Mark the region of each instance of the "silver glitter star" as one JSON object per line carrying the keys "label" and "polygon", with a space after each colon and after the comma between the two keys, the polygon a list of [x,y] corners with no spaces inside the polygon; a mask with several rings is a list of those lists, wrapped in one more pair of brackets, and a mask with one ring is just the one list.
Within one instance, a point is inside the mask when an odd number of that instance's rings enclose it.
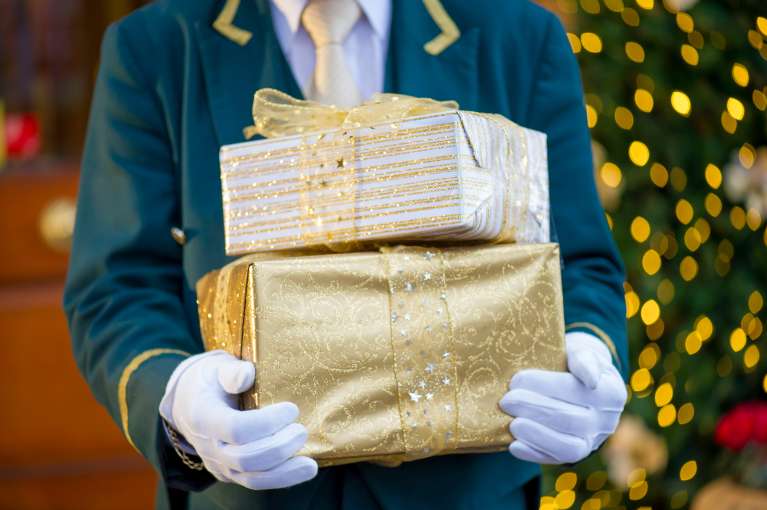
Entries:
{"label": "silver glitter star", "polygon": [[445,376],[446,377],[443,377],[442,381],[441,381],[443,385],[449,385],[451,381],[449,377]]}
{"label": "silver glitter star", "polygon": [[391,320],[392,322],[396,322],[398,318],[398,314],[396,312],[392,312],[391,315]]}
{"label": "silver glitter star", "polygon": [[416,392],[409,392],[410,400],[417,403],[422,397],[422,395],[420,393]]}
{"label": "silver glitter star", "polygon": [[432,276],[430,272],[426,272],[425,274],[424,272],[422,276],[424,281],[428,281],[431,280]]}
{"label": "silver glitter star", "polygon": [[434,256],[434,253],[430,252],[431,251],[426,251],[423,255],[424,259],[431,261]]}
{"label": "silver glitter star", "polygon": [[408,313],[407,313],[404,315],[404,319],[408,321],[412,320],[411,319],[411,315]]}
{"label": "silver glitter star", "polygon": [[442,292],[440,295],[440,299],[445,300],[447,299],[447,296],[445,292]]}
{"label": "silver glitter star", "polygon": [[422,389],[426,388],[427,385],[425,381],[421,380],[418,384],[418,386]]}
{"label": "silver glitter star", "polygon": [[432,400],[434,395],[432,394],[434,393],[429,392],[428,394],[427,392],[425,396],[427,400]]}
{"label": "silver glitter star", "polygon": [[408,292],[412,292],[414,289],[414,287],[412,283],[410,282],[406,282],[405,285],[405,291]]}
{"label": "silver glitter star", "polygon": [[443,351],[442,357],[445,359],[449,357],[450,356],[450,352],[445,351],[444,353]]}
{"label": "silver glitter star", "polygon": [[432,373],[434,372],[435,366],[433,363],[428,363],[425,369],[426,372],[431,374]]}
{"label": "silver glitter star", "polygon": [[452,405],[448,404],[446,404],[445,403],[444,408],[446,412],[451,412],[452,410]]}
{"label": "silver glitter star", "polygon": [[401,329],[399,332],[402,337],[408,336],[407,335],[407,331],[405,329]]}

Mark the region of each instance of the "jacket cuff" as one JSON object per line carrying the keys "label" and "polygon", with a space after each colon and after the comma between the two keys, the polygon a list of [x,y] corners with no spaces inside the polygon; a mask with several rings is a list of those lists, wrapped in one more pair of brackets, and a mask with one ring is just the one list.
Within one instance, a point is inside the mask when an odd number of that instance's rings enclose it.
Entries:
{"label": "jacket cuff", "polygon": [[188,468],[178,456],[166,435],[158,409],[161,400],[164,394],[167,382],[175,369],[189,354],[177,349],[158,348],[144,351],[133,358],[126,366],[121,375],[118,386],[118,395],[121,426],[127,441],[152,464],[162,477],[168,487],[185,491],[199,491],[211,485],[215,480],[207,471],[196,471]]}

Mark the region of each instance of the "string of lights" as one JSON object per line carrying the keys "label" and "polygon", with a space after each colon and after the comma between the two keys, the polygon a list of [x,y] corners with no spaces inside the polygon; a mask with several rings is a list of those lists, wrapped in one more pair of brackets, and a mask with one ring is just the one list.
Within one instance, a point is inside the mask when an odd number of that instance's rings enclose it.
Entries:
{"label": "string of lights", "polygon": [[712,438],[718,422],[730,406],[742,401],[764,398],[767,391],[764,356],[764,295],[767,290],[767,78],[767,13],[761,0],[555,0],[557,10],[574,20],[567,37],[580,62],[584,79],[587,120],[592,132],[597,186],[611,228],[627,268],[625,295],[633,364],[628,383],[630,399],[624,420],[613,438],[598,453],[574,468],[549,470],[541,510],[577,508],[587,510],[608,508],[667,509],[695,508],[695,496],[701,488],[725,474],[726,458]]}

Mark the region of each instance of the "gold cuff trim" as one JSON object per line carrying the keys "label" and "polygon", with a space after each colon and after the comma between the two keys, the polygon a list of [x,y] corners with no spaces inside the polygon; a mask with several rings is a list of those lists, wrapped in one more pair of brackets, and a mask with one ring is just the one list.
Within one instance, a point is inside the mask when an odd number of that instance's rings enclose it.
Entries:
{"label": "gold cuff trim", "polygon": [[584,328],[589,330],[601,339],[606,345],[620,368],[622,368],[622,364],[615,345],[612,340],[606,332],[594,324],[587,322],[575,322],[565,326],[566,331],[579,328]]}
{"label": "gold cuff trim", "polygon": [[131,377],[136,370],[144,363],[152,358],[164,355],[175,354],[185,356],[189,356],[188,352],[176,349],[162,348],[158,348],[145,351],[134,357],[126,366],[123,370],[118,385],[118,393],[119,411],[121,420],[121,424],[125,437],[132,446],[137,449],[130,435],[129,428],[129,417],[127,399],[127,387]]}
{"label": "gold cuff trim", "polygon": [[440,0],[423,0],[425,7],[435,23],[443,32],[424,45],[424,50],[431,55],[437,56],[459,39],[461,34],[457,26],[445,9]]}
{"label": "gold cuff trim", "polygon": [[222,10],[212,25],[215,30],[233,42],[241,46],[245,46],[250,40],[252,36],[252,32],[240,28],[233,25],[233,22],[240,4],[240,0],[227,0]]}

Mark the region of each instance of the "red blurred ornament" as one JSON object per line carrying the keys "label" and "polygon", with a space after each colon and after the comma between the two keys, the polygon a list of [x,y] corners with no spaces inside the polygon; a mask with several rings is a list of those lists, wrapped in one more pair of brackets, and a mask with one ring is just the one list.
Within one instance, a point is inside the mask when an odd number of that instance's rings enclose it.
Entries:
{"label": "red blurred ornament", "polygon": [[740,451],[750,442],[756,442],[762,444],[767,443],[767,402],[746,402],[738,405],[722,417],[717,425],[715,433],[715,439],[717,443],[731,450]]}
{"label": "red blurred ornament", "polygon": [[755,441],[761,444],[767,444],[767,403],[760,403],[755,410],[753,433],[753,437]]}
{"label": "red blurred ornament", "polygon": [[22,114],[14,114],[10,113],[6,115],[5,123],[6,151],[9,158],[18,159],[24,159],[36,156],[40,153],[41,138],[40,127],[38,120],[33,114],[28,113]]}

